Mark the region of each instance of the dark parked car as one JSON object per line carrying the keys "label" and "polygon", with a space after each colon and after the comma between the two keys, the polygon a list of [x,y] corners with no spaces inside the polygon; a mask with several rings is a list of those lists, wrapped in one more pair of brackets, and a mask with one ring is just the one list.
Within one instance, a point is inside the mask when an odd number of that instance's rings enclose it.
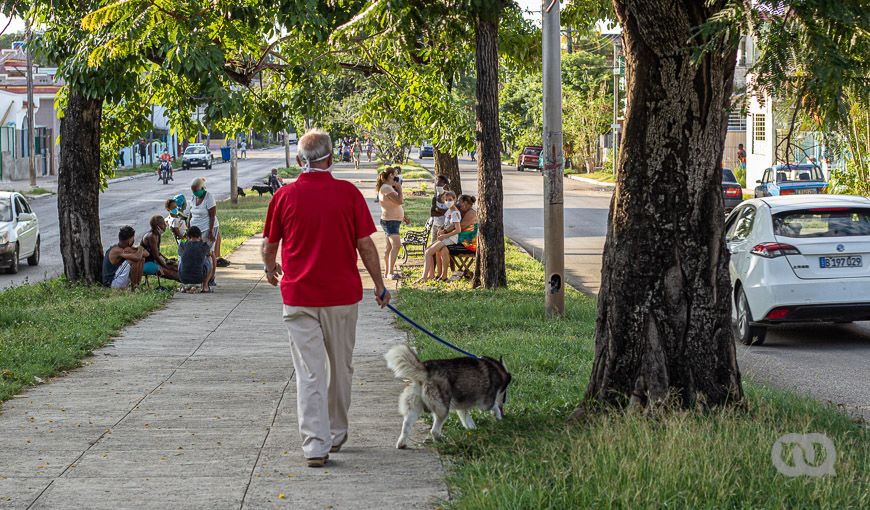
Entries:
{"label": "dark parked car", "polygon": [[729,213],[738,205],[743,201],[743,192],[741,187],[731,169],[723,168],[722,171],[722,188],[724,200],[725,214]]}
{"label": "dark parked car", "polygon": [[420,146],[418,157],[422,159],[422,158],[427,157],[434,157],[434,149],[432,145],[427,143]]}
{"label": "dark parked car", "polygon": [[525,146],[519,156],[517,163],[517,171],[523,171],[527,168],[535,169],[539,169],[540,165],[540,155],[543,149],[543,146]]}
{"label": "dark parked car", "polygon": [[803,164],[793,165],[777,165],[766,169],[761,180],[755,181],[758,185],[755,189],[755,198],[804,194],[817,194],[826,193],[828,185],[820,167],[813,164]]}

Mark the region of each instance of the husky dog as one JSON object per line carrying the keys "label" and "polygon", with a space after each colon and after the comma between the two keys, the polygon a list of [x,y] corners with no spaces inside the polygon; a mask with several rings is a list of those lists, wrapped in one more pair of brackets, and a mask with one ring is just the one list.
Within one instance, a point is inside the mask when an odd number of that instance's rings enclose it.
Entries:
{"label": "husky dog", "polygon": [[475,429],[469,410],[473,408],[488,410],[498,419],[502,418],[507,391],[511,378],[502,361],[487,357],[476,358],[466,357],[421,362],[407,344],[393,346],[385,356],[388,366],[397,377],[411,381],[399,397],[399,410],[404,419],[401,433],[396,445],[399,449],[406,448],[412,427],[423,412],[431,412],[434,418],[431,433],[434,439],[441,438],[441,430],[450,410],[455,410],[465,429]]}

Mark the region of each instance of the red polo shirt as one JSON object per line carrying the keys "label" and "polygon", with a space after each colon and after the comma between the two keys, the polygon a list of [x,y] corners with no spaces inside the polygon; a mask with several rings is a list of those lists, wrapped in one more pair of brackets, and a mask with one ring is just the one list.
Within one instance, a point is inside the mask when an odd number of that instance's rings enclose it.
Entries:
{"label": "red polo shirt", "polygon": [[362,300],[362,283],[357,264],[357,241],[373,234],[376,230],[371,214],[362,194],[352,183],[336,179],[328,172],[304,172],[296,181],[279,189],[270,202],[265,222],[264,235],[270,243],[282,242],[282,267],[284,274],[280,286],[284,303],[291,306],[324,307],[354,304]]}

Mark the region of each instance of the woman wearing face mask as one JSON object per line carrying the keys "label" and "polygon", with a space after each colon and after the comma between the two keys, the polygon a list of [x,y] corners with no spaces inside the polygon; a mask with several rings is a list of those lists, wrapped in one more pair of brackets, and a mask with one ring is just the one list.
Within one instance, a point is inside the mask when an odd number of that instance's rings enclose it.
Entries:
{"label": "woman wearing face mask", "polygon": [[216,214],[216,202],[212,194],[205,189],[205,178],[201,177],[196,177],[191,183],[191,189],[193,197],[190,201],[190,226],[197,226],[202,233],[203,241],[208,243],[217,260],[217,267],[225,267],[229,265],[228,261],[220,257],[220,239],[219,224]]}
{"label": "woman wearing face mask", "polygon": [[386,235],[387,244],[384,255],[385,269],[385,278],[397,281],[399,277],[395,272],[395,264],[401,244],[400,233],[401,222],[409,223],[404,213],[403,206],[404,200],[402,186],[396,179],[396,167],[388,167],[379,174],[376,184],[376,188],[378,192],[378,200],[381,207],[381,225]]}
{"label": "woman wearing face mask", "polygon": [[444,225],[445,214],[448,208],[441,198],[449,185],[449,181],[447,177],[442,175],[437,177],[435,184],[435,194],[432,199],[430,210],[430,216],[432,220],[431,242],[435,242],[438,232]]}
{"label": "woman wearing face mask", "polygon": [[461,214],[456,205],[456,194],[448,190],[442,194],[442,199],[447,207],[444,217],[444,227],[438,231],[436,241],[424,252],[424,262],[423,275],[415,283],[423,283],[431,279],[446,280],[449,264],[448,259],[448,267],[444,267],[440,254],[442,250],[446,251],[446,246],[459,242],[457,237],[461,230]]}
{"label": "woman wearing face mask", "polygon": [[161,215],[155,215],[150,220],[150,224],[151,230],[142,237],[141,246],[145,248],[147,255],[144,261],[143,270],[143,274],[150,275],[158,275],[174,280],[178,280],[178,273],[177,264],[173,261],[168,259],[161,254],[160,247],[162,236],[166,229],[166,223],[164,219]]}

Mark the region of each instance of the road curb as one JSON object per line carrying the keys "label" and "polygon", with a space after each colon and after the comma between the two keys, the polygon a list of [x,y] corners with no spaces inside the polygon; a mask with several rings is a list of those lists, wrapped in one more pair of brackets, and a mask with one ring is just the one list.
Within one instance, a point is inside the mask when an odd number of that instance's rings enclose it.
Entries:
{"label": "road curb", "polygon": [[590,184],[598,185],[606,187],[615,188],[617,184],[613,183],[605,182],[569,174],[564,177],[570,178],[569,179]]}

